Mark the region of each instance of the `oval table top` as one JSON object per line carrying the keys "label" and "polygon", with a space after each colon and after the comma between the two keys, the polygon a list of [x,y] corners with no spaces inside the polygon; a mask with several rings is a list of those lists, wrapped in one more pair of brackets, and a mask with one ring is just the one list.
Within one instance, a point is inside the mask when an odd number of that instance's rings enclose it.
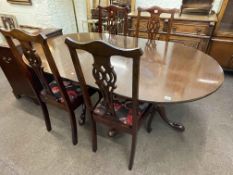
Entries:
{"label": "oval table top", "polygon": [[[69,34],[49,39],[49,45],[57,66],[62,77],[77,81],[77,79],[70,55],[67,47],[64,42],[65,38],[68,37],[80,42],[86,42],[96,40],[103,40],[117,47],[124,48],[131,48],[140,47],[144,52],[141,58],[140,69],[139,96],[139,100],[158,103],[173,103],[193,101],[208,96],[217,90],[222,84],[224,80],[224,76],[223,71],[219,64],[212,58],[206,54],[196,49],[189,47],[187,47],[177,43],[161,41],[156,41],[148,43],[146,39],[115,35],[110,35],[106,33],[81,33],[79,34]],[[132,65],[130,60],[117,56],[113,56],[111,60],[117,75],[117,88],[114,92],[122,96],[131,97],[132,91],[131,85],[132,81]],[[96,87],[92,74],[92,57],[89,53],[82,51],[78,51],[80,58],[83,72],[88,85]],[[45,71],[50,72],[48,66],[44,60]]]}

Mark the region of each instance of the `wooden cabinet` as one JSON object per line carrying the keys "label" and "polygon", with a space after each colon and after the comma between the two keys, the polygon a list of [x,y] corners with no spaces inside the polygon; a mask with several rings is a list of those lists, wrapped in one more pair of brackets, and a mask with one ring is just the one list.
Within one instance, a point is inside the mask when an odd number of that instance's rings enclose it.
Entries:
{"label": "wooden cabinet", "polygon": [[182,44],[186,46],[195,48],[205,52],[207,48],[209,40],[209,38],[205,39],[206,38],[202,38],[187,36],[183,36],[181,35],[179,36],[174,35],[170,37],[170,41]]}
{"label": "wooden cabinet", "polygon": [[233,40],[230,40],[226,38],[213,38],[210,44],[209,54],[216,59],[223,68],[228,69],[233,69]]}
{"label": "wooden cabinet", "polygon": [[[22,60],[17,60],[13,55],[10,48],[9,47],[6,43],[1,43],[0,46],[0,66],[2,69],[7,79],[11,86],[13,93],[14,94],[16,98],[20,98],[22,96],[26,96],[31,98],[36,102],[38,101],[37,100],[36,96],[32,87],[32,84],[39,89],[40,89],[41,85],[40,86],[39,81],[33,71],[23,63],[22,64]],[[62,30],[60,29],[42,29],[41,33],[43,33],[48,37],[52,37],[60,35],[62,35]],[[39,32],[37,29],[36,33],[34,30],[27,30],[27,31],[35,34]]]}
{"label": "wooden cabinet", "polygon": [[233,1],[231,0],[224,0],[219,14],[218,17],[218,22],[215,29],[213,37],[211,40],[208,51],[209,54],[218,61],[221,66],[226,70],[233,70],[233,15],[232,11],[233,7]]}
{"label": "wooden cabinet", "polygon": [[29,81],[24,74],[24,71],[21,70],[20,63],[14,57],[10,49],[7,45],[0,45],[0,65],[7,79],[11,86],[13,93],[14,94],[16,98],[20,98],[22,96],[26,96],[36,99],[36,97]]}
{"label": "wooden cabinet", "polygon": [[[170,39],[170,41],[178,42],[187,46],[193,47],[203,51],[206,52],[212,34],[214,30],[215,25],[217,21],[217,17],[216,14],[210,15],[206,15],[202,16],[198,15],[193,15],[183,14],[180,16],[178,12],[176,15],[175,13],[174,20],[172,26],[172,31]],[[146,31],[149,14],[145,13],[143,18],[140,22],[140,31],[139,36],[147,39],[147,35]],[[161,14],[160,19],[161,17],[160,26],[160,33],[162,36],[164,32],[166,32],[167,27],[170,16],[167,14]],[[131,26],[130,30],[131,35],[133,35],[136,27],[137,19],[137,12],[133,12],[129,14],[129,15],[131,19]]]}

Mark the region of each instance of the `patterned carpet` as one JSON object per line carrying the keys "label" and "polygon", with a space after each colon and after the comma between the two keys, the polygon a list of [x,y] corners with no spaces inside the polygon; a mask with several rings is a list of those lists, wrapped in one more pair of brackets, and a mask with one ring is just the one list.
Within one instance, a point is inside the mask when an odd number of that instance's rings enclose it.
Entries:
{"label": "patterned carpet", "polygon": [[[53,129],[51,133],[47,133],[44,123],[42,113],[40,107],[34,104],[30,99],[24,98],[17,100],[11,92],[11,89],[2,71],[0,70],[0,171],[1,175],[75,175],[119,175],[147,175],[151,174],[162,175],[233,175],[233,75],[226,75],[224,84],[216,93],[204,99],[195,102],[166,106],[169,118],[176,121],[181,122],[185,125],[186,129],[185,133],[180,133],[173,130],[168,126],[156,115],[153,122],[153,131],[149,135],[143,127],[138,133],[138,143],[136,152],[135,163],[132,171],[127,170],[130,146],[130,135],[120,134],[114,138],[107,137],[107,128],[98,126],[98,149],[96,154],[91,151],[90,128],[89,122],[83,127],[78,126],[79,136],[79,142],[77,146],[72,146],[70,127],[67,113],[52,106],[49,106],[49,110]],[[77,109],[76,116],[78,117],[81,109]]]}

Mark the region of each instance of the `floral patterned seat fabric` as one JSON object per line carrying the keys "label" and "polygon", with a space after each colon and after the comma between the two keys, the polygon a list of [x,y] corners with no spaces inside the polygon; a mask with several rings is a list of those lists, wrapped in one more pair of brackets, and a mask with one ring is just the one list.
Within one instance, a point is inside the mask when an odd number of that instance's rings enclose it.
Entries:
{"label": "floral patterned seat fabric", "polygon": [[[82,96],[81,89],[79,83],[68,80],[63,80],[63,85],[64,83],[65,88],[70,100],[71,100],[72,103],[77,97]],[[64,102],[64,98],[63,100],[60,90],[56,81],[54,79],[53,81],[49,83],[49,85],[53,94],[58,101],[62,103]]]}
{"label": "floral patterned seat fabric", "polygon": [[[123,123],[127,125],[132,126],[133,118],[133,113],[132,115],[133,109],[133,104],[131,100],[124,99],[120,98],[116,98],[115,100],[114,98],[114,104],[113,102],[115,112],[116,114],[117,119]],[[105,107],[103,99],[95,106],[94,113],[101,116],[104,116],[106,111],[106,107]],[[145,103],[141,102],[139,103],[138,112],[139,116],[141,117],[144,113],[149,105],[149,103]]]}

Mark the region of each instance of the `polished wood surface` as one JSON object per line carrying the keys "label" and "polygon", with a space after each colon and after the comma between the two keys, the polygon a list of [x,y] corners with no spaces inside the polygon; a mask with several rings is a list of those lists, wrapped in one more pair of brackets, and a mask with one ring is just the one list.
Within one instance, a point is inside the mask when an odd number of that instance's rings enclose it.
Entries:
{"label": "polished wood surface", "polygon": [[[206,15],[194,15],[184,14],[180,15],[179,13],[175,13],[174,15],[174,19],[172,23],[171,32],[171,34],[169,38],[169,41],[180,43],[186,46],[190,46],[200,50],[206,52],[209,43],[214,29],[217,18],[216,14]],[[166,13],[162,13],[160,16],[160,28],[159,33],[162,37],[159,38],[159,40],[165,40],[164,34],[166,34],[169,28],[169,24],[171,20],[171,14]],[[147,12],[141,12],[140,28],[145,30],[140,30],[139,35],[139,37],[144,38],[148,38],[148,35],[145,29],[148,28],[147,27],[148,19],[150,19],[150,14]],[[131,23],[129,31],[130,31],[130,36],[135,36],[131,34],[135,33],[137,24],[137,18],[138,12],[133,12],[128,15],[131,19]]]}
{"label": "polished wood surface", "polygon": [[[22,96],[26,96],[31,98],[37,103],[38,103],[35,92],[33,90],[29,80],[24,76],[24,72],[22,71],[20,66],[21,64],[21,62],[16,59],[15,58],[10,49],[9,46],[0,44],[0,66],[6,77],[10,85],[11,85],[12,91],[16,98],[20,98]],[[29,70],[25,70],[28,74],[33,73],[28,69]],[[37,81],[39,80],[35,78],[34,80]],[[39,85],[37,83],[38,87],[39,89]]]}
{"label": "polished wood surface", "polygon": [[[126,36],[128,31],[128,11],[129,13],[128,7],[122,7],[114,5],[109,5],[111,6],[101,7],[103,6],[98,6],[99,14],[98,28],[98,32],[102,33],[103,31],[103,26],[105,20],[107,31],[111,34],[122,34]],[[104,14],[103,12],[107,13],[106,19],[104,19]]]}
{"label": "polished wood surface", "polygon": [[225,69],[223,70],[229,70],[233,71],[233,38],[213,37],[210,43],[209,52],[208,51],[209,55],[210,55],[217,60],[220,65]]}
{"label": "polished wood surface", "polygon": [[209,14],[211,10],[211,9],[213,6],[213,1],[215,0],[182,0],[181,11],[182,14],[185,10],[186,13],[194,13],[205,14]]}
{"label": "polished wood surface", "polygon": [[218,61],[219,64],[223,67],[224,71],[229,71],[233,72],[233,19],[232,21],[233,15],[232,11],[233,5],[233,1],[225,0],[224,0],[222,4],[222,6],[218,15],[218,21],[216,26],[208,48],[208,54]]}
{"label": "polished wood surface", "polygon": [[143,18],[143,16],[141,16],[141,13],[146,12],[150,14],[150,16],[145,27],[143,27],[143,31],[146,28],[146,32],[148,36],[148,39],[155,40],[156,38],[160,38],[159,34],[160,26],[161,21],[160,16],[165,13],[170,15],[170,17],[167,23],[168,23],[166,29],[165,41],[168,41],[170,37],[172,24],[174,19],[174,15],[177,10],[175,9],[164,9],[157,6],[151,6],[153,7],[145,8],[139,7],[137,8],[138,12],[136,28],[136,37],[139,37],[139,31],[142,30],[141,28],[140,30],[140,22]]}
{"label": "polished wood surface", "polygon": [[[49,39],[49,45],[57,66],[62,77],[77,81],[77,79],[70,55],[64,41],[67,36],[76,41],[85,42],[96,40],[103,40],[117,47],[129,49],[132,48],[139,47],[143,49],[144,53],[141,59],[140,70],[139,95],[140,100],[159,103],[172,103],[192,101],[202,98],[216,91],[220,87],[224,80],[223,70],[215,60],[202,52],[190,47],[186,47],[180,44],[170,42],[156,41],[148,43],[146,39],[139,39],[131,37],[112,35],[105,33],[84,33],[80,34],[71,34]],[[118,56],[113,56],[111,60],[114,66],[118,76],[116,84],[118,87],[115,92],[120,95],[128,97],[131,97],[131,87],[127,86],[132,82],[132,64],[130,61]],[[92,56],[88,53],[80,51],[80,59],[85,78],[90,86],[97,87],[91,73],[92,68],[88,61],[93,61]],[[49,72],[49,71],[46,61],[43,62],[46,71]],[[125,80],[128,80],[129,84],[125,84]]]}

